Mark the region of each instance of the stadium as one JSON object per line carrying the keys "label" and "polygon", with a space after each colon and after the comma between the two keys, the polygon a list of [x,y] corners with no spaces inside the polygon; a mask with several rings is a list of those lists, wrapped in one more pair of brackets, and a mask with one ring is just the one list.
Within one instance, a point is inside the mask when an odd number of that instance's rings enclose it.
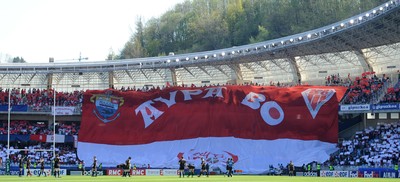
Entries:
{"label": "stadium", "polygon": [[[91,165],[95,155],[98,161],[96,175],[121,176],[124,170],[116,167],[132,156],[130,174],[137,180],[145,180],[150,175],[150,181],[177,180],[179,166],[178,161],[182,158],[196,166],[195,175],[200,173],[202,159],[209,164],[210,181],[218,174],[218,181],[224,181],[228,158],[234,161],[233,173],[237,180],[264,180],[266,175],[289,175],[288,164],[292,161],[295,167],[295,177],[271,178],[279,181],[312,180],[316,177],[373,178],[399,178],[400,136],[400,82],[400,0],[393,0],[355,16],[314,30],[263,42],[210,51],[154,57],[90,62],[58,63],[51,59],[46,64],[20,63],[0,64],[0,175],[19,175],[18,162],[23,156],[32,158],[32,175],[39,175],[38,159],[45,158],[45,173],[52,175],[54,156],[58,155],[61,162],[61,175],[71,175],[72,180],[85,181],[72,175],[93,175]],[[26,165],[23,170],[25,177],[27,173]],[[11,176],[6,180],[18,180]]]}

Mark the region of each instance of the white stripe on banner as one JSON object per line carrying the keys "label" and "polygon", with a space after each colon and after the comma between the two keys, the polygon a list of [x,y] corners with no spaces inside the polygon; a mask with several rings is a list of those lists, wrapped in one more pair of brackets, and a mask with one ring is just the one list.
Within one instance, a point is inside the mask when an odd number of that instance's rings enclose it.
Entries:
{"label": "white stripe on banner", "polygon": [[74,113],[75,107],[66,107],[56,106],[55,109],[52,109],[52,115],[54,115],[54,111],[56,115],[73,115]]}
{"label": "white stripe on banner", "polygon": [[225,163],[228,158],[238,159],[234,165],[234,170],[242,170],[246,174],[257,174],[264,173],[268,170],[268,166],[272,164],[276,167],[279,163],[285,165],[292,160],[297,167],[313,161],[324,162],[329,159],[329,155],[336,150],[336,144],[318,141],[306,141],[293,139],[261,140],[241,139],[230,137],[210,137],[208,138],[202,138],[160,142],[155,142],[150,144],[121,146],[116,145],[98,144],[83,142],[78,142],[78,157],[83,160],[91,161],[95,155],[100,163],[104,165],[116,165],[124,162],[129,156],[132,157],[132,164],[139,166],[150,164],[153,168],[178,168],[178,156],[183,155],[188,162],[194,164],[198,169],[200,165],[200,158],[202,157],[207,160],[211,168],[218,167],[225,172]]}
{"label": "white stripe on banner", "polygon": [[74,148],[77,148],[78,142],[78,136],[77,135],[73,135],[74,139]]}
{"label": "white stripe on banner", "polygon": [[[55,142],[58,143],[65,143],[65,135],[60,135],[56,134],[56,138]],[[46,142],[51,142],[49,143],[53,142],[54,135],[47,135]]]}

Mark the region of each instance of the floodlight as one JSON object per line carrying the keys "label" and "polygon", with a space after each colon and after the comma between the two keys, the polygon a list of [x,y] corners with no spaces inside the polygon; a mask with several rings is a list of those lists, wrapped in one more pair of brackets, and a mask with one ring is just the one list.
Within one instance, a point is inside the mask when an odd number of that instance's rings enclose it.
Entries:
{"label": "floodlight", "polygon": [[217,55],[215,54],[213,54],[214,59]]}
{"label": "floodlight", "polygon": [[266,45],[263,46],[266,50],[267,46]]}
{"label": "floodlight", "polygon": [[332,30],[336,29],[335,28],[335,26],[332,26]]}
{"label": "floodlight", "polygon": [[288,40],[291,42],[293,42],[293,39]]}
{"label": "floodlight", "polygon": [[186,57],[186,61],[190,60],[189,59],[189,57]]}
{"label": "floodlight", "polygon": [[222,52],[221,55],[224,56],[225,56],[225,52]]}
{"label": "floodlight", "polygon": [[232,51],[231,54],[235,54],[235,51]]}
{"label": "floodlight", "polygon": [[365,16],[368,17],[371,15],[368,13],[367,12]]}
{"label": "floodlight", "polygon": [[350,21],[350,24],[353,24],[354,22],[354,20],[352,18]]}
{"label": "floodlight", "polygon": [[357,19],[360,21],[362,21],[362,16],[361,16]]}
{"label": "floodlight", "polygon": [[168,58],[167,63],[170,63],[170,60]]}
{"label": "floodlight", "polygon": [[387,7],[390,5],[387,3],[384,5]]}
{"label": "floodlight", "polygon": [[311,34],[308,34],[307,37],[310,38],[311,38]]}
{"label": "floodlight", "polygon": [[198,58],[198,56],[195,56],[194,59],[197,60]]}
{"label": "floodlight", "polygon": [[301,41],[302,39],[301,35],[298,39]]}
{"label": "floodlight", "polygon": [[373,14],[377,13],[376,12],[376,10],[373,10]]}
{"label": "floodlight", "polygon": [[176,61],[177,62],[181,61],[177,58]]}
{"label": "floodlight", "polygon": [[207,59],[208,57],[208,55],[205,55],[204,58]]}
{"label": "floodlight", "polygon": [[340,26],[343,27],[344,27],[344,23],[341,23]]}

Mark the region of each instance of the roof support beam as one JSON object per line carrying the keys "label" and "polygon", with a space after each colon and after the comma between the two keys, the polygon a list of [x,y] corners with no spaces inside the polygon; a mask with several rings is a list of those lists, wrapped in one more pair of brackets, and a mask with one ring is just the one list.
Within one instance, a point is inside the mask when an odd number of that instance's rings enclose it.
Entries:
{"label": "roof support beam", "polygon": [[225,75],[226,77],[230,77],[221,67],[220,65],[214,65],[214,69],[215,68]]}
{"label": "roof support beam", "polygon": [[52,89],[53,81],[53,73],[48,73],[47,75],[46,73],[47,83],[47,90],[48,90]]}
{"label": "roof support beam", "polygon": [[66,73],[60,73],[56,75],[56,84],[59,84],[62,79],[64,78],[65,74]]}
{"label": "roof support beam", "polygon": [[267,71],[271,71],[270,70],[265,63],[266,62],[254,62],[263,68]]}
{"label": "roof support beam", "polygon": [[201,66],[199,66],[197,67],[209,76],[212,77],[212,75],[205,69]]}
{"label": "roof support beam", "polygon": [[[0,76],[0,80],[4,80],[2,79],[8,74],[1,74]],[[5,82],[6,82],[6,81],[5,80]],[[3,81],[3,83],[4,83],[4,82]]]}
{"label": "roof support beam", "polygon": [[127,70],[125,70],[126,73],[131,80],[134,81],[134,78],[131,73]]}
{"label": "roof support beam", "polygon": [[374,71],[372,66],[371,65],[370,61],[368,59],[361,50],[355,50],[354,52],[356,55],[362,67],[363,71],[363,72],[372,71],[370,72]]}
{"label": "roof support beam", "polygon": [[235,73],[233,74],[232,75],[232,80],[235,80],[236,85],[237,83],[241,83],[243,79],[243,77],[240,66],[239,64],[232,64],[228,66],[232,69],[232,71]]}
{"label": "roof support beam", "polygon": [[317,67],[318,68],[320,68],[320,65],[319,65],[313,62],[315,61],[311,60],[308,56],[303,56],[305,57],[301,57],[305,60],[306,65],[306,67],[308,63],[313,65]]}
{"label": "roof support beam", "polygon": [[144,69],[140,69],[140,72],[144,75],[147,80],[149,80],[149,79],[147,75],[143,70]]}
{"label": "roof support beam", "polygon": [[296,84],[301,84],[301,76],[300,72],[299,67],[295,59],[295,57],[290,57],[286,59],[288,60],[291,70],[292,70],[291,72],[293,75],[293,82]]}
{"label": "roof support beam", "polygon": [[286,72],[288,71],[279,64],[278,63],[276,60],[269,60],[282,70]]}
{"label": "roof support beam", "polygon": [[183,67],[187,72],[195,78],[197,77],[195,76],[194,73],[191,72],[187,67]]}
{"label": "roof support beam", "polygon": [[113,71],[109,71],[108,74],[108,78],[109,82],[108,80],[109,86],[109,88],[114,88],[114,72]]}
{"label": "roof support beam", "polygon": [[29,84],[32,80],[36,75],[36,73],[35,73],[31,75],[27,81]]}
{"label": "roof support beam", "polygon": [[177,86],[177,79],[176,72],[175,68],[170,68],[171,75],[172,81],[173,86]]}
{"label": "roof support beam", "polygon": [[255,72],[255,70],[251,67],[252,66],[248,64],[250,63],[243,63],[242,65],[253,72]]}

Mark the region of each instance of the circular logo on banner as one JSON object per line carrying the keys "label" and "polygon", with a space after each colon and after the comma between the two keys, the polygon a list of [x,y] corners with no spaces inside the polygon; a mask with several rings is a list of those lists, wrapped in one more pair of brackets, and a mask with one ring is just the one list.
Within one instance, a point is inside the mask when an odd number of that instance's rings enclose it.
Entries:
{"label": "circular logo on banner", "polygon": [[261,108],[260,113],[264,121],[268,124],[273,126],[276,125],[280,124],[283,121],[284,117],[284,113],[282,108],[274,101],[271,101],[264,103]]}

